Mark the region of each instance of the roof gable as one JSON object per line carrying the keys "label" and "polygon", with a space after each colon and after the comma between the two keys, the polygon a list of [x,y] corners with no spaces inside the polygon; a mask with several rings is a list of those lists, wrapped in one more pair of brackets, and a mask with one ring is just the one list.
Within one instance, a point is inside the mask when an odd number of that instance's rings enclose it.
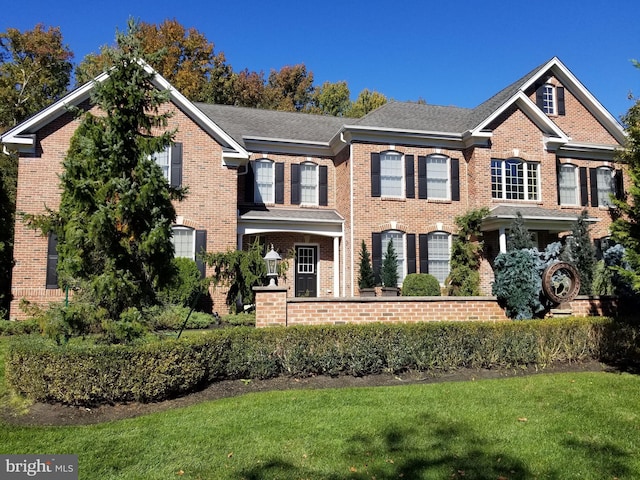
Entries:
{"label": "roof gable", "polygon": [[[35,134],[39,129],[55,120],[67,112],[69,107],[76,106],[89,99],[96,83],[101,83],[109,79],[109,72],[104,72],[91,81],[75,89],[62,98],[3,134],[0,138],[0,142],[23,151],[29,151],[35,149]],[[172,103],[182,110],[198,125],[223,146],[222,162],[230,166],[235,166],[238,162],[248,158],[249,154],[241,145],[201,111],[165,79],[147,64],[141,61],[141,63],[148,72],[154,75],[152,81],[156,88],[168,91]]]}

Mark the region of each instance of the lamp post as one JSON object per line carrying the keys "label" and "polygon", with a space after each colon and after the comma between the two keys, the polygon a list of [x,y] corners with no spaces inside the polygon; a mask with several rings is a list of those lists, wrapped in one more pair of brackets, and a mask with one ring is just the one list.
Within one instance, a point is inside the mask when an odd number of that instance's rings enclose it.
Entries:
{"label": "lamp post", "polygon": [[275,251],[272,243],[271,249],[264,257],[267,269],[267,276],[270,277],[269,286],[276,286],[275,280],[278,275],[278,264],[281,260],[281,256]]}

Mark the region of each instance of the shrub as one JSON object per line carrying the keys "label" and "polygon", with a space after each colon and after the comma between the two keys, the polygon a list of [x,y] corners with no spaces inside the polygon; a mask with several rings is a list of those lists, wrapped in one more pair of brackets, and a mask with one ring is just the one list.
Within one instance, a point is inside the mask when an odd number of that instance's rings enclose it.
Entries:
{"label": "shrub", "polygon": [[402,296],[440,296],[441,294],[439,281],[432,275],[428,274],[416,274],[410,274],[405,277],[402,287]]}
{"label": "shrub", "polygon": [[20,335],[25,334],[29,334],[33,333],[40,332],[40,325],[36,319],[29,319],[31,320],[18,321],[0,320],[0,336]]}
{"label": "shrub", "polygon": [[194,303],[199,296],[206,293],[207,288],[206,281],[201,278],[201,273],[195,261],[189,258],[178,257],[173,259],[173,262],[177,272],[171,283],[162,288],[159,293],[159,298],[163,304],[179,305],[189,307]]}
{"label": "shrub", "polygon": [[61,345],[41,337],[23,336],[10,339],[6,362],[6,378],[12,389],[34,400],[79,405],[92,405],[107,402],[156,401],[196,390],[210,383],[225,379],[267,378],[283,375],[301,377],[315,375],[364,375],[411,370],[448,371],[460,368],[513,368],[521,366],[543,367],[559,362],[573,362],[602,359],[620,364],[637,363],[640,359],[640,327],[618,323],[604,318],[563,318],[525,322],[430,322],[410,324],[384,324],[329,326],[308,326],[257,329],[251,328],[217,329],[195,337],[125,345],[103,345],[72,339],[69,343]]}

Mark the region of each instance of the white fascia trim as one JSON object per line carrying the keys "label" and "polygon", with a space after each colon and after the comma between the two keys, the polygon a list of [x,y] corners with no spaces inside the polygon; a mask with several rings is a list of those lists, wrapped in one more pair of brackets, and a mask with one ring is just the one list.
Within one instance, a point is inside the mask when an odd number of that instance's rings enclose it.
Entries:
{"label": "white fascia trim", "polygon": [[27,146],[35,146],[35,137],[30,137],[29,134],[37,129],[41,126],[51,122],[64,114],[69,106],[76,106],[89,98],[95,82],[101,83],[108,78],[108,73],[102,73],[93,80],[88,82],[67,94],[67,95],[45,108],[35,115],[6,132],[4,135],[0,136],[0,142],[6,145]]}
{"label": "white fascia trim", "polygon": [[590,112],[601,122],[620,144],[624,143],[626,138],[626,134],[623,127],[589,91],[557,57],[553,57],[546,65],[541,68],[537,74],[526,82],[520,89],[525,90],[530,87],[539,80],[541,76],[549,71],[559,78],[564,87],[568,87],[573,95],[575,95],[587,109]]}
{"label": "white fascia trim", "polygon": [[459,149],[464,147],[463,137],[461,133],[424,131],[399,129],[395,128],[352,126],[345,126],[339,133],[342,141],[349,143],[355,141],[379,143],[380,144],[408,144],[420,146],[432,146],[455,149]]}
{"label": "white fascia trim", "polygon": [[615,145],[601,144],[575,143],[571,142],[561,146],[556,152],[559,157],[572,158],[578,158],[609,161],[615,161],[617,155],[623,148]]}
{"label": "white fascia trim", "polygon": [[226,158],[233,158],[248,159],[250,154],[230,136],[183,95],[165,79],[148,65],[144,64],[147,71],[154,73],[153,83],[157,88],[168,90],[172,101],[187,112],[188,116],[195,120],[222,144],[237,152],[237,157],[228,152],[223,152],[222,157],[223,165]]}
{"label": "white fascia trim", "polygon": [[568,143],[569,139],[559,127],[553,122],[525,95],[523,91],[518,91],[500,107],[496,110],[474,129],[470,131],[470,137],[477,137],[485,138],[488,133],[484,131],[489,124],[510,107],[516,103],[520,108],[545,134],[545,140],[547,143],[560,144]]}
{"label": "white fascia trim", "polygon": [[312,156],[327,157],[335,155],[329,143],[288,139],[282,139],[263,137],[257,137],[247,136],[243,138],[246,147],[253,152],[266,152],[273,153],[294,154]]}

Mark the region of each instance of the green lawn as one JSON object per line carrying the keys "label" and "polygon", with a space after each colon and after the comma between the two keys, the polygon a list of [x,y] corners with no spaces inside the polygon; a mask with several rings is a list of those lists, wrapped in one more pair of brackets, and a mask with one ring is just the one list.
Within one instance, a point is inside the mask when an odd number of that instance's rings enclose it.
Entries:
{"label": "green lawn", "polygon": [[[112,423],[80,427],[16,427],[0,424],[0,453],[79,453],[80,479],[250,479],[451,479],[640,479],[640,377],[627,374],[595,373],[555,374],[474,382],[353,389],[309,390],[252,394]],[[7,343],[0,338],[0,347]]]}

